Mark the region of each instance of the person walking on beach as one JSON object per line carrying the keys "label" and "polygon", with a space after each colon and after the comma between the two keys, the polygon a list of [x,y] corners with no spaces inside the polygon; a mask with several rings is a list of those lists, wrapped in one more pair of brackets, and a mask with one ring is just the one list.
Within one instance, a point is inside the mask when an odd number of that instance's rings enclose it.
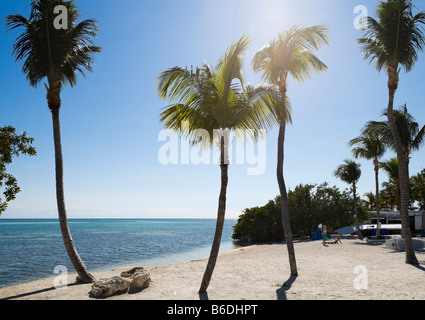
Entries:
{"label": "person walking on beach", "polygon": [[323,240],[322,244],[325,245],[326,245],[327,235],[327,228],[325,224],[322,229],[322,234]]}

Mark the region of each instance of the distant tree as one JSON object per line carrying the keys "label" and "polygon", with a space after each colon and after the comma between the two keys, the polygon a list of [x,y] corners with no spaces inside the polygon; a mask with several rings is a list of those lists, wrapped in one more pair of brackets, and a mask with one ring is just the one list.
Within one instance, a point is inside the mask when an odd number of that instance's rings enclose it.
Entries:
{"label": "distant tree", "polygon": [[[349,192],[345,191],[341,191],[335,186],[332,187],[325,183],[318,185],[309,184],[305,185],[301,184],[288,191],[288,205],[291,212],[291,225],[294,236],[303,238],[311,236],[312,232],[317,230],[318,225],[322,223],[334,230],[344,226],[351,225],[355,222],[353,212],[352,199]],[[242,215],[240,215],[237,223],[234,227],[234,232],[232,238],[237,239],[247,237],[253,242],[259,242],[282,241],[284,237],[282,230],[281,211],[281,200],[279,195],[274,200],[270,201],[264,206],[245,209]],[[361,218],[367,217],[367,214],[359,209]]]}
{"label": "distant tree", "polygon": [[419,204],[419,210],[425,210],[425,170],[424,168],[421,172],[411,178],[412,186],[412,190],[413,200],[417,201]]}
{"label": "distant tree", "polygon": [[386,181],[382,183],[382,185],[380,195],[381,202],[381,206],[387,208],[391,209],[391,211],[393,211],[395,206],[396,194],[396,189],[397,189],[395,185],[389,181]]}
{"label": "distant tree", "polygon": [[[393,117],[399,134],[403,152],[403,157],[406,171],[409,176],[409,188],[408,207],[412,208],[414,200],[410,197],[413,196],[411,182],[409,165],[413,152],[419,150],[425,142],[425,125],[421,126],[408,111],[406,103],[401,108],[393,111]],[[377,134],[386,146],[395,151],[395,145],[392,133],[388,121],[369,121],[363,131],[372,134]],[[399,169],[399,162],[397,157],[383,164],[385,167],[390,179],[389,184],[391,184],[397,188],[395,194],[395,204],[400,211],[401,207],[401,187]],[[388,114],[384,113],[385,117]]]}
{"label": "distant tree", "polygon": [[[414,151],[419,151],[425,141],[425,125],[421,126],[408,111],[406,103],[401,108],[393,111],[393,116],[398,133],[400,137],[404,162],[405,162],[407,171],[409,175],[409,165],[411,157]],[[366,125],[364,129],[365,134],[377,135],[381,140],[389,149],[396,150],[394,141],[388,121],[369,121]],[[387,112],[382,115],[387,117]]]}
{"label": "distant tree", "polygon": [[366,205],[368,210],[372,211],[375,210],[377,204],[375,194],[372,192],[368,192],[363,195],[368,199],[366,200],[364,200],[365,205]]}
{"label": "distant tree", "polygon": [[14,157],[17,157],[21,154],[35,156],[36,154],[36,149],[30,145],[34,142],[34,138],[27,137],[26,132],[20,135],[16,135],[15,128],[9,126],[0,127],[0,187],[4,187],[4,200],[0,199],[0,216],[6,209],[9,202],[15,199],[17,194],[21,191],[17,183],[17,179],[6,171],[6,165],[11,164]]}
{"label": "distant tree", "polygon": [[[290,224],[294,226],[294,233],[298,236],[310,236],[313,231],[316,231],[319,224],[324,224],[328,226],[328,230],[335,230],[341,227],[352,225],[355,221],[353,211],[352,199],[350,194],[347,190],[341,191],[335,186],[331,186],[327,183],[323,183],[318,185],[299,185],[294,190],[290,190],[288,194],[289,206],[293,213]],[[358,212],[361,219],[365,217],[364,212],[359,208]]]}
{"label": "distant tree", "polygon": [[382,161],[379,166],[387,173],[388,177],[388,182],[384,182],[383,185],[385,189],[392,189],[386,192],[393,197],[393,203],[399,210],[400,206],[400,189],[399,174],[399,170],[397,158],[393,158],[387,161]]}
{"label": "distant tree", "polygon": [[284,237],[282,223],[280,205],[281,200],[279,196],[268,202],[265,206],[259,207],[248,208],[244,210],[242,215],[239,216],[237,224],[234,227],[234,232],[232,236],[233,239],[240,240],[245,237],[250,241],[255,243],[258,242],[282,241]]}
{"label": "distant tree", "polygon": [[345,160],[345,163],[341,165],[335,170],[334,175],[338,178],[347,183],[351,185],[351,189],[353,194],[354,202],[354,215],[356,219],[356,225],[358,234],[360,239],[364,238],[361,233],[359,221],[358,207],[357,196],[357,183],[361,175],[360,164],[355,162],[351,160]]}
{"label": "distant tree", "polygon": [[[352,151],[355,158],[357,159],[361,157],[368,160],[373,160],[375,175],[375,197],[376,203],[377,221],[380,221],[380,209],[379,202],[380,204],[379,193],[379,159],[384,155],[385,151],[385,146],[382,142],[380,137],[376,134],[366,133],[365,132],[360,136],[353,139],[349,142],[349,147],[354,147]],[[377,233],[377,237],[380,237],[381,233],[381,228],[378,222]]]}

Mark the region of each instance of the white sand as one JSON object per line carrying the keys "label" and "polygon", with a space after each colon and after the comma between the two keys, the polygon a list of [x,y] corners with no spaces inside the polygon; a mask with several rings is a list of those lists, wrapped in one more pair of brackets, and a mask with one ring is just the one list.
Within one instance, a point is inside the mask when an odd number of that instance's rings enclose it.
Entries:
{"label": "white sand", "polygon": [[[322,246],[320,241],[297,242],[295,246],[299,275],[296,279],[290,279],[289,267],[286,246],[278,244],[247,247],[220,254],[208,292],[208,299],[213,300],[265,300],[286,299],[291,300],[344,299],[425,299],[425,252],[416,252],[420,266],[412,266],[405,263],[405,253],[388,250],[382,244],[369,244],[364,241],[342,239],[343,245]],[[136,299],[141,300],[199,300],[198,291],[207,260],[203,259],[194,261],[166,266],[148,267],[152,280],[150,287],[136,294],[124,294],[108,298],[108,300]],[[69,286],[65,289],[53,289],[54,277],[12,287],[0,289],[0,299],[15,297],[14,299],[45,300],[51,299],[58,300],[94,300],[87,295],[91,288],[91,284]],[[94,273],[96,278],[111,277],[130,267],[101,273]],[[73,282],[75,275],[69,275],[69,283]]]}

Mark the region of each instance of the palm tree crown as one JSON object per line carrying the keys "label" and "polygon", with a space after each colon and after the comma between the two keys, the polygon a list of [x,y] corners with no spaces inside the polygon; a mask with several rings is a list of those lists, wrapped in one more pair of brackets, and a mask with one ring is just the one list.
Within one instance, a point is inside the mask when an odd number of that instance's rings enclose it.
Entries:
{"label": "palm tree crown", "polygon": [[258,51],[254,57],[252,63],[255,72],[261,72],[263,78],[266,82],[280,86],[281,92],[286,90],[288,74],[297,81],[301,82],[311,78],[311,75],[315,72],[325,71],[328,67],[316,56],[312,52],[317,50],[324,44],[328,44],[328,35],[327,37],[328,28],[324,25],[320,25],[310,27],[294,26],[281,33],[267,45]]}
{"label": "palm tree crown", "polygon": [[355,162],[351,160],[344,160],[345,163],[341,165],[335,170],[334,175],[340,179],[341,180],[351,185],[356,184],[360,178],[361,175],[360,164]]}
{"label": "palm tree crown", "polygon": [[369,160],[377,160],[385,154],[385,147],[378,135],[367,134],[363,134],[358,137],[353,139],[349,142],[349,146],[354,147],[352,151],[355,158],[359,158],[360,157]]}
{"label": "palm tree crown", "polygon": [[411,1],[407,0],[389,0],[386,2],[380,1],[376,13],[377,13],[378,21],[371,17],[368,17],[368,27],[364,31],[364,37],[358,40],[361,46],[364,59],[370,62],[375,61],[377,71],[384,69],[393,68],[397,73],[400,64],[407,72],[411,71],[418,58],[417,50],[422,51],[424,47],[425,43],[423,28],[420,24],[425,24],[425,12],[421,12],[413,16],[413,5]]}
{"label": "palm tree crown", "polygon": [[[85,20],[77,24],[79,13],[74,1],[54,0],[32,0],[30,19],[28,19],[19,14],[6,16],[6,27],[10,30],[23,27],[24,31],[16,40],[13,46],[13,53],[17,61],[24,61],[22,69],[27,76],[30,85],[36,87],[46,76],[50,90],[60,89],[62,85],[68,83],[73,87],[77,82],[77,72],[84,74],[84,69],[92,71],[93,54],[101,52],[101,48],[93,45],[93,40],[97,35],[98,29],[97,22],[91,19]],[[68,29],[57,29],[52,25],[55,18],[54,9],[58,4],[66,7],[68,11]]]}
{"label": "palm tree crown", "polygon": [[362,239],[363,237],[360,229],[360,225],[359,218],[357,210],[357,194],[356,189],[357,191],[356,185],[361,175],[360,164],[355,162],[351,160],[345,160],[343,164],[337,167],[338,168],[334,171],[334,175],[341,180],[351,185],[353,194],[354,201],[354,213],[356,221],[357,231],[359,238]]}
{"label": "palm tree crown", "polygon": [[[401,139],[402,147],[406,162],[409,163],[409,158],[413,151],[418,150],[425,141],[425,125],[421,128],[412,115],[408,112],[406,103],[398,110],[393,110],[395,124],[399,133]],[[384,144],[393,150],[395,150],[395,146],[394,141],[388,121],[369,121],[363,130],[372,134],[378,134]],[[387,112],[382,115],[387,117]]]}
{"label": "palm tree crown", "polygon": [[[239,129],[252,133],[253,138],[260,135],[260,129],[269,129],[276,123],[271,110],[271,105],[280,99],[279,93],[270,86],[265,85],[253,86],[244,84],[241,71],[243,53],[245,52],[249,43],[249,37],[245,34],[241,39],[231,45],[215,67],[205,64],[194,71],[179,67],[174,67],[162,72],[158,78],[157,91],[161,98],[168,98],[172,104],[164,108],[161,114],[161,120],[166,128],[181,132],[185,138],[191,138],[196,129],[204,129],[210,133],[210,146],[213,141],[215,129]],[[182,122],[188,122],[187,126],[182,128]]]}
{"label": "palm tree crown", "polygon": [[384,182],[383,185],[384,188],[387,189],[387,193],[391,193],[393,197],[393,201],[394,205],[396,205],[399,210],[400,208],[400,192],[399,169],[398,162],[397,158],[391,158],[390,160],[381,162],[379,167],[384,170],[387,174],[389,179],[388,182]]}

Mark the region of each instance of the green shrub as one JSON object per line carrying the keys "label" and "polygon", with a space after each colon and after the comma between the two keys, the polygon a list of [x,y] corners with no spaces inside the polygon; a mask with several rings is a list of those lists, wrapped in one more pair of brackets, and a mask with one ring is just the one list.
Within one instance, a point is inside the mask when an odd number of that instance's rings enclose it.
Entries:
{"label": "green shrub", "polygon": [[258,207],[248,208],[244,210],[244,214],[240,216],[237,223],[234,227],[234,232],[232,236],[233,239],[242,239],[247,236],[251,242],[267,242],[274,241],[278,239],[283,240],[283,229],[280,211],[280,197],[279,197],[262,207]]}

